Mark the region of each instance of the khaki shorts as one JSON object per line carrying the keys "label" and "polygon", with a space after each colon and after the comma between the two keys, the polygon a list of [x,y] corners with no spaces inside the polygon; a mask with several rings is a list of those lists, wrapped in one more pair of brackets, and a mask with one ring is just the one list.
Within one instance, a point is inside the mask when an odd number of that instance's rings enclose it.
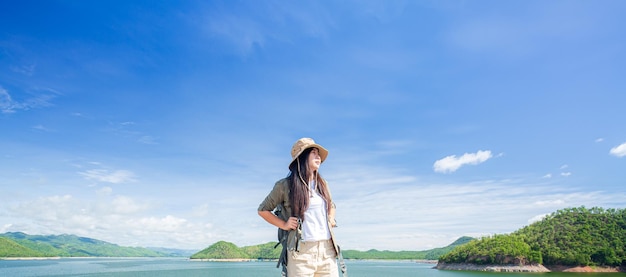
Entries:
{"label": "khaki shorts", "polygon": [[338,277],[338,269],[336,255],[332,242],[329,240],[322,240],[324,241],[306,242],[300,242],[300,251],[288,251],[287,273],[289,277]]}

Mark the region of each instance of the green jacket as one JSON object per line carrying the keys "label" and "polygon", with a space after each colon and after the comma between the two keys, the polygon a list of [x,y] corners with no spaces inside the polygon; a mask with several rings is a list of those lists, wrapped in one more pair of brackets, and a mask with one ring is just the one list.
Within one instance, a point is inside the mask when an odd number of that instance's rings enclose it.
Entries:
{"label": "green jacket", "polygon": [[[289,198],[289,182],[287,178],[284,178],[276,182],[272,190],[258,207],[258,211],[274,211],[280,204],[283,208],[283,210],[280,217],[286,221],[292,214],[291,204]],[[336,253],[339,254],[339,249],[336,243],[333,231],[333,227],[336,227],[335,214],[335,207],[334,203],[331,203],[331,208],[327,216],[331,237]],[[287,244],[288,250],[293,250],[296,248],[297,240],[297,230],[290,230],[288,235]]]}

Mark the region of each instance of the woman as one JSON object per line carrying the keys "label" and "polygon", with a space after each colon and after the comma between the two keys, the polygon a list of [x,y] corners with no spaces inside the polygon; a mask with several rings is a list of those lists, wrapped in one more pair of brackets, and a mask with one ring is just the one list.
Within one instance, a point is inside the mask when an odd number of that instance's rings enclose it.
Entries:
{"label": "woman", "polygon": [[[287,177],[277,181],[272,190],[258,208],[258,214],[269,223],[283,230],[288,231],[287,241],[283,246],[287,251],[282,264],[286,263],[287,276],[292,277],[311,276],[338,276],[338,270],[336,258],[339,250],[334,241],[332,230],[335,225],[334,213],[335,209],[327,183],[319,173],[319,168],[328,155],[328,151],[323,147],[310,138],[300,138],[293,146],[291,150],[292,161],[289,166],[290,172]],[[280,217],[271,212],[276,209],[280,210]]]}

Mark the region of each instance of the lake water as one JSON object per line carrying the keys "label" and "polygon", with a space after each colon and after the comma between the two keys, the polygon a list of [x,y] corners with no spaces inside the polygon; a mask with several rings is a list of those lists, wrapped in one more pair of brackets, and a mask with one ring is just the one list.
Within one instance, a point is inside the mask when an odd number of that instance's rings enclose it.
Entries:
{"label": "lake water", "polygon": [[[0,277],[60,276],[122,276],[145,277],[164,277],[183,276],[187,277],[202,276],[237,277],[247,276],[258,277],[280,277],[280,269],[276,268],[276,262],[205,262],[193,261],[183,258],[70,258],[68,259],[44,260],[0,260]],[[349,277],[378,277],[382,276],[399,277],[417,276],[422,277],[534,277],[544,274],[470,272],[456,271],[443,271],[432,269],[434,264],[419,263],[407,261],[346,261]],[[605,274],[549,273],[551,277],[589,277],[598,275],[609,276],[625,276],[621,273]]]}

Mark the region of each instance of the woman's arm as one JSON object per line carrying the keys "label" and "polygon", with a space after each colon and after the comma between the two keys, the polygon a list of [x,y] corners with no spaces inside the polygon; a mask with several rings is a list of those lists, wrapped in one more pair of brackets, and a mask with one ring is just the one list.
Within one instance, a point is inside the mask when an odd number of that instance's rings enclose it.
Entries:
{"label": "woman's arm", "polygon": [[328,215],[330,226],[331,227],[337,227],[335,215],[336,211],[336,207],[334,203],[335,202],[331,203],[331,207],[329,213],[328,211]]}
{"label": "woman's arm", "polygon": [[270,211],[258,211],[259,216],[261,216],[264,220],[273,225],[281,229],[285,230],[289,230],[296,229],[298,225],[297,218],[295,217],[290,217],[287,222],[283,220],[275,215]]}

